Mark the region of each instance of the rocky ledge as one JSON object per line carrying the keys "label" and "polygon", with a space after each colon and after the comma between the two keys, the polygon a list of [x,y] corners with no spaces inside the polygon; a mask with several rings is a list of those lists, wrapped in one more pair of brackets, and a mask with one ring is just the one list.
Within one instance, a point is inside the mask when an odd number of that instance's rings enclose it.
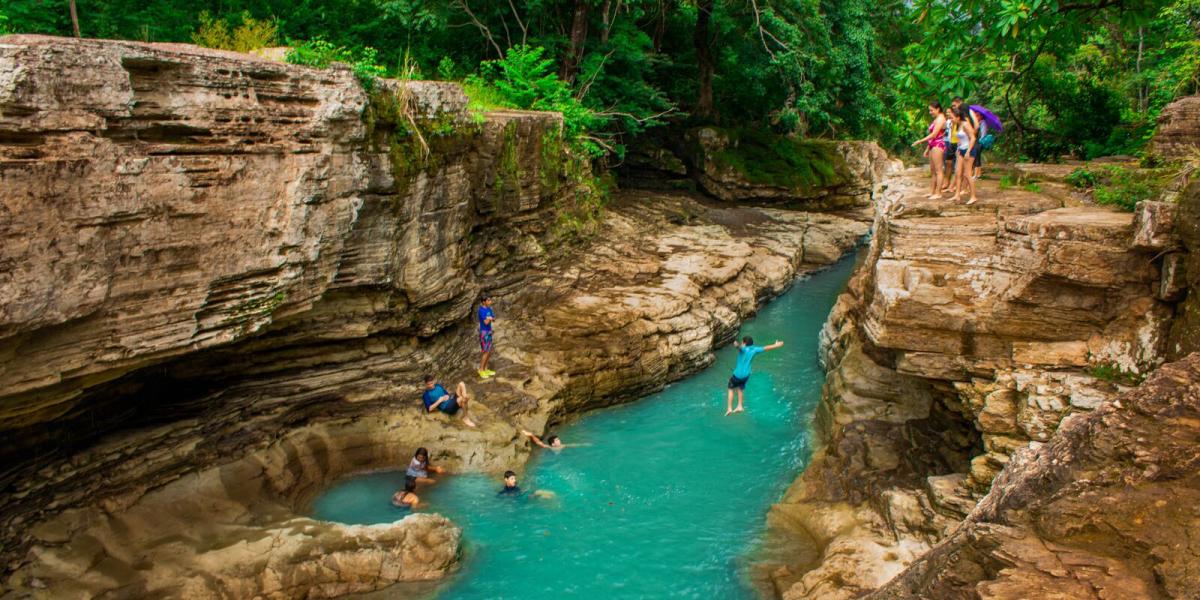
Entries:
{"label": "rocky ledge", "polygon": [[[459,529],[441,517],[420,514],[380,527],[342,527],[302,517],[315,491],[347,473],[401,466],[414,446],[426,446],[451,470],[493,471],[520,466],[527,454],[516,428],[539,429],[587,409],[639,397],[712,362],[712,348],[731,339],[742,319],[804,272],[833,262],[866,234],[869,218],[714,204],[684,195],[620,192],[598,213],[584,164],[563,151],[558,115],[516,112],[470,115],[461,89],[451,84],[382,82],[368,95],[345,67],[319,70],[186,46],[7,36],[0,43],[0,176],[4,186],[0,285],[0,422],[4,432],[0,535],[5,589],[48,597],[111,595],[278,597],[329,596],[439,578],[456,567],[461,550]],[[479,429],[419,409],[419,378],[426,371],[471,382]],[[470,375],[477,350],[469,311],[482,289],[497,297],[497,376],[481,383]]]}
{"label": "rocky ledge", "polygon": [[[1056,196],[983,184],[980,203],[970,206],[926,199],[926,173],[914,169],[890,178],[867,259],[835,306],[823,332],[823,359],[829,371],[816,426],[826,442],[804,474],[770,512],[769,524],[780,551],[770,563],[774,586],[780,598],[852,598],[877,590],[919,560],[907,574],[879,593],[889,598],[905,585],[913,597],[1029,598],[1063,585],[1090,581],[1084,571],[1124,569],[1140,578],[1162,566],[1179,582],[1194,578],[1170,565],[1199,559],[1186,530],[1194,517],[1181,516],[1176,533],[1162,534],[1178,545],[1143,556],[1098,550],[1100,558],[1058,562],[1049,546],[1069,538],[1078,546],[1108,527],[1094,520],[1022,515],[1029,528],[999,533],[983,506],[1009,498],[1008,510],[1021,511],[1014,497],[1033,503],[1033,486],[1018,494],[1007,486],[1023,477],[1038,478],[1028,467],[1013,467],[998,481],[997,473],[1034,449],[1042,459],[1092,479],[1086,465],[1098,455],[1078,456],[1069,451],[1079,430],[1058,434],[1066,422],[1109,423],[1112,408],[1138,412],[1121,398],[1182,345],[1172,316],[1186,286],[1181,277],[1187,255],[1176,234],[1176,205],[1143,202],[1135,215],[1093,206],[1066,206]],[[1003,569],[1025,560],[1038,563],[1047,579],[1024,589]],[[1166,425],[1152,440],[1114,423],[1126,449],[1169,441]],[[1151,521],[1123,510],[1110,513],[1124,531],[1149,529]],[[1094,597],[1180,597],[1178,584],[1159,581],[1143,596],[1102,595]],[[947,567],[965,556],[954,544],[996,559]],[[1168,487],[1187,497],[1189,482],[1168,474]],[[1059,488],[1042,477],[1043,502],[1053,503]],[[971,583],[991,579],[1006,583],[973,588]],[[969,514],[979,526],[959,527]]]}

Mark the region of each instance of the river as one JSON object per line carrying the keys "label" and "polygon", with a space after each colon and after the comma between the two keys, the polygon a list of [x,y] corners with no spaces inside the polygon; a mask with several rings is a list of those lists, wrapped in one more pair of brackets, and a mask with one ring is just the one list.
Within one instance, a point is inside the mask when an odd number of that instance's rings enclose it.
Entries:
{"label": "river", "polygon": [[[724,416],[726,384],[736,356],[732,346],[719,350],[714,365],[637,402],[590,413],[553,432],[573,446],[559,452],[539,451],[526,467],[520,486],[553,491],[554,499],[496,497],[500,479],[478,475],[451,476],[418,491],[428,510],[442,513],[463,527],[466,547],[463,569],[433,593],[440,600],[552,598],[757,598],[747,564],[764,532],[766,511],[804,467],[811,454],[811,420],[825,375],[817,365],[818,332],[854,267],[849,256],[831,267],[801,280],[742,326],[759,346],[783,339],[784,348],[758,356],[746,392],[746,413]],[[388,502],[403,480],[403,472],[381,472],[351,477],[336,484],[314,501],[314,517],[346,523],[384,523],[404,516]]]}

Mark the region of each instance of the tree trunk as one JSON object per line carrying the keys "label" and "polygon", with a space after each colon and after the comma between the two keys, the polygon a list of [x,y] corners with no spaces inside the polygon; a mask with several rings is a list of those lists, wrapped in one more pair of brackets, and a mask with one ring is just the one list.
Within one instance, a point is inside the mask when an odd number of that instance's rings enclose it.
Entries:
{"label": "tree trunk", "polygon": [[570,36],[570,43],[561,65],[560,78],[565,81],[569,82],[573,80],[577,72],[583,53],[588,31],[588,0],[575,0],[572,25]]}
{"label": "tree trunk", "polygon": [[652,36],[652,45],[655,53],[660,53],[662,49],[662,45],[666,30],[667,15],[669,11],[674,9],[674,0],[659,0],[658,13],[655,23],[655,27]]}
{"label": "tree trunk", "polygon": [[714,117],[713,89],[712,89],[715,64],[711,46],[710,22],[714,8],[714,0],[700,0],[697,4],[698,11],[693,40],[697,56],[698,66],[699,92],[694,112],[698,117]]}
{"label": "tree trunk", "polygon": [[[612,24],[612,19],[610,15],[611,4],[611,0],[605,0],[602,9],[602,15],[603,29],[601,32],[600,42],[602,47],[606,45],[610,36]],[[619,9],[619,2],[618,4],[618,11]]]}
{"label": "tree trunk", "polygon": [[74,36],[77,38],[81,38],[81,33],[77,13],[76,4],[76,0],[69,0],[69,10],[72,23]]}

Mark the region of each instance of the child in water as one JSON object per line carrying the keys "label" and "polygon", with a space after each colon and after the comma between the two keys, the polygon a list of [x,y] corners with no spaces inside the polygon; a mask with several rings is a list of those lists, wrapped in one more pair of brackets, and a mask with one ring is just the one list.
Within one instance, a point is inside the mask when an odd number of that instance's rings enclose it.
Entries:
{"label": "child in water", "polygon": [[521,434],[529,438],[533,443],[542,448],[559,451],[568,446],[556,435],[549,435],[544,442],[541,438],[526,429],[521,429]]}
{"label": "child in water", "polygon": [[516,473],[510,470],[504,473],[503,483],[504,487],[497,493],[497,497],[522,497],[528,495],[533,497],[548,498],[554,498],[554,493],[546,490],[534,490],[526,492],[522,491],[518,484]]}
{"label": "child in water", "polygon": [[406,476],[405,481],[404,489],[395,493],[392,499],[393,506],[400,508],[406,508],[412,510],[416,510],[419,504],[419,497],[414,493],[417,483],[416,478]]}

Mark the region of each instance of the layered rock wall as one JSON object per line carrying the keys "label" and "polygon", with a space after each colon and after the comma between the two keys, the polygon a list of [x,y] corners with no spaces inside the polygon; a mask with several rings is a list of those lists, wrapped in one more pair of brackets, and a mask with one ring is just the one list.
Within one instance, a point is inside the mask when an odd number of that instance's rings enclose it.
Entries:
{"label": "layered rock wall", "polygon": [[[461,89],[451,84],[381,82],[368,94],[344,67],[318,70],[186,46],[8,36],[0,45],[0,178],[4,183],[0,288],[0,425],[4,430],[0,533],[6,588],[57,597],[135,591],[149,595],[294,597],[368,591],[397,582],[438,578],[457,565],[458,528],[437,518],[405,519],[393,528],[343,528],[298,517],[319,486],[350,472],[399,466],[414,446],[429,446],[439,462],[457,471],[518,469],[526,455],[517,428],[539,429],[581,410],[636,397],[710,363],[712,347],[733,337],[738,323],[803,271],[830,263],[856,244],[869,225],[862,219],[771,209],[714,206],[680,195],[618,194],[600,219],[585,212],[595,203],[580,164],[562,149],[560,116],[544,113],[469,113]],[[418,408],[421,373],[470,380],[478,429]],[[496,377],[481,383],[471,375],[477,353],[470,308],[485,288],[498,300]],[[581,218],[594,237],[578,239]]]}
{"label": "layered rock wall", "polygon": [[1165,257],[1175,250],[1173,206],[1143,205],[1136,216],[1098,207],[1064,207],[1061,200],[1036,193],[983,186],[980,204],[966,206],[922,198],[924,174],[913,171],[889,181],[890,200],[882,204],[868,258],[834,308],[823,334],[823,357],[830,370],[817,423],[828,442],[769,518],[774,528],[815,539],[823,551],[817,564],[784,566],[776,571],[776,586],[784,598],[848,598],[880,587],[948,534],[992,486],[993,479],[1019,449],[1045,444],[1069,416],[1089,413],[1127,391],[1166,358],[1176,295],[1163,291]]}

